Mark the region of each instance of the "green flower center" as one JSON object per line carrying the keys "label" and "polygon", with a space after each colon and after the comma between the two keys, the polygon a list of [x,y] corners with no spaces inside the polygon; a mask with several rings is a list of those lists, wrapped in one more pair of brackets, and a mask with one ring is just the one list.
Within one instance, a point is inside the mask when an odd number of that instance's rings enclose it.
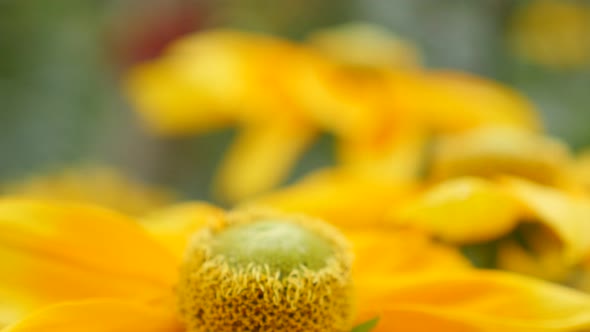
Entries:
{"label": "green flower center", "polygon": [[214,239],[211,247],[213,255],[223,255],[228,263],[233,268],[244,268],[250,264],[261,266],[265,265],[269,267],[271,273],[279,272],[281,276],[286,276],[295,270],[301,269],[302,266],[315,271],[326,266],[326,259],[333,256],[332,245],[324,238],[313,232],[304,228],[299,225],[278,220],[265,220],[252,223],[237,225],[227,229],[217,234]]}
{"label": "green flower center", "polygon": [[228,213],[226,219],[195,234],[187,251],[177,287],[179,310],[188,332],[239,332],[262,331],[317,332],[343,332],[351,329],[354,313],[351,273],[352,254],[345,238],[333,227],[315,219],[300,215],[285,215],[270,211],[246,210]]}

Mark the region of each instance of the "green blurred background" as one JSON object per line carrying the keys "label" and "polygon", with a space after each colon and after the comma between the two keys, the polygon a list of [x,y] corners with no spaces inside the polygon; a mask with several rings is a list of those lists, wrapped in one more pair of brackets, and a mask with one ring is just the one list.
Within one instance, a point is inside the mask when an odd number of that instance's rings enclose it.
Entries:
{"label": "green blurred background", "polygon": [[[165,139],[150,136],[127,104],[121,90],[121,81],[127,68],[140,61],[156,56],[169,41],[188,32],[211,27],[226,26],[273,33],[298,40],[314,29],[352,21],[377,23],[414,42],[423,51],[425,66],[433,68],[456,68],[493,78],[517,88],[531,98],[538,107],[549,132],[565,139],[577,149],[590,145],[590,73],[588,61],[574,66],[552,66],[519,56],[509,45],[516,13],[535,1],[475,0],[285,0],[281,1],[249,0],[196,1],[182,0],[52,0],[0,0],[0,180],[10,181],[36,173],[53,171],[73,164],[104,163],[116,166],[132,176],[149,182],[175,187],[190,198],[209,198],[209,183],[215,167],[234,133],[230,131],[216,132],[205,136]],[[301,161],[294,178],[311,169],[331,163],[330,138],[325,136]],[[575,32],[574,45],[590,45],[590,23]],[[547,25],[559,25],[566,36],[570,18],[548,18]],[[552,37],[545,41],[549,51],[565,51]],[[588,9],[590,1],[569,1],[573,5]]]}

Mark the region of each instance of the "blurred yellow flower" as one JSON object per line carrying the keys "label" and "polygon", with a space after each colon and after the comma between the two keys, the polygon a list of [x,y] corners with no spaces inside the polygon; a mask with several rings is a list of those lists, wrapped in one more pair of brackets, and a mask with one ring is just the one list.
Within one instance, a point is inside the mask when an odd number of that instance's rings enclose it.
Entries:
{"label": "blurred yellow flower", "polygon": [[[388,154],[398,148],[407,151],[406,141],[415,146],[431,131],[442,132],[461,130],[490,123],[502,124],[534,129],[540,126],[529,102],[513,91],[496,83],[463,74],[425,71],[410,65],[413,52],[406,43],[370,25],[354,25],[330,31],[323,31],[310,37],[311,45],[303,45],[265,36],[227,30],[215,30],[184,38],[173,45],[164,57],[137,67],[130,73],[127,86],[131,100],[151,128],[162,134],[184,134],[237,125],[241,131],[220,167],[215,189],[225,200],[236,201],[267,191],[281,182],[318,133],[325,132],[334,135],[345,162],[363,161],[364,156],[370,155],[377,168],[388,167],[392,161]],[[381,58],[374,58],[365,53],[347,53],[350,57],[337,56],[340,50],[373,48],[377,45],[386,48]]]}
{"label": "blurred yellow flower", "polygon": [[[586,261],[590,261],[590,223],[590,199],[581,180],[571,170],[573,165],[582,166],[581,161],[576,164],[567,146],[558,140],[538,133],[512,127],[479,127],[457,134],[431,138],[429,151],[412,150],[414,154],[421,155],[419,163],[406,168],[423,169],[423,181],[405,182],[386,176],[385,172],[359,167],[339,167],[318,172],[295,184],[251,200],[256,204],[266,204],[285,211],[301,211],[324,219],[348,229],[371,227],[382,229],[394,229],[408,227],[430,233],[437,238],[458,246],[486,245],[494,258],[491,266],[531,275],[580,287],[586,278]],[[403,172],[404,163],[399,162],[388,169],[393,173]],[[400,160],[417,160],[412,158],[400,158]]]}
{"label": "blurred yellow flower", "polygon": [[548,231],[559,239],[561,244],[559,248],[564,260],[572,265],[578,263],[590,253],[590,224],[586,222],[590,216],[590,197],[573,194],[537,184],[524,179],[506,178],[495,181],[472,177],[458,177],[432,186],[404,202],[398,202],[391,212],[390,221],[398,224],[411,225],[431,232],[447,241],[460,244],[478,243],[497,239],[511,232],[520,224],[537,224],[537,228],[530,227],[531,232],[541,232]]}
{"label": "blurred yellow flower", "polygon": [[590,14],[590,5],[585,1],[539,0],[533,0],[517,9],[511,20],[509,39],[512,47],[517,54],[529,61],[553,68],[574,68],[590,64]]}
{"label": "blurred yellow flower", "polygon": [[490,127],[440,139],[434,146],[427,178],[429,182],[412,197],[397,201],[391,210],[388,220],[396,224],[408,225],[429,231],[445,241],[460,245],[488,243],[495,256],[493,264],[497,267],[574,285],[579,284],[574,279],[580,267],[590,256],[590,225],[586,222],[590,217],[590,200],[580,179],[571,171],[574,160],[567,146],[558,140],[538,134],[512,128]]}
{"label": "blurred yellow flower", "polygon": [[[140,225],[120,214],[92,206],[5,199],[0,202],[0,261],[4,271],[0,275],[0,321],[7,325],[2,332],[69,331],[123,332],[140,330],[146,332],[187,331],[174,305],[182,256],[177,243],[188,243],[189,233],[202,228],[204,222],[220,224],[230,215],[205,204],[187,204],[160,214],[165,220],[177,220],[181,225],[163,228],[155,223]],[[378,316],[379,321],[374,331],[432,331],[576,331],[590,328],[590,297],[578,292],[532,279],[502,272],[483,271],[470,268],[455,251],[440,244],[434,244],[420,234],[409,230],[400,233],[368,229],[348,235],[358,259],[353,269],[359,322]],[[156,230],[141,227],[153,227],[167,230],[162,238]],[[177,287],[178,293],[188,289]],[[186,213],[186,219],[177,217]]]}
{"label": "blurred yellow flower", "polygon": [[142,215],[176,201],[176,195],[171,190],[149,186],[128,177],[113,168],[102,166],[80,166],[28,178],[3,184],[0,188],[0,195],[26,198],[91,203],[111,208],[124,213],[136,216]]}

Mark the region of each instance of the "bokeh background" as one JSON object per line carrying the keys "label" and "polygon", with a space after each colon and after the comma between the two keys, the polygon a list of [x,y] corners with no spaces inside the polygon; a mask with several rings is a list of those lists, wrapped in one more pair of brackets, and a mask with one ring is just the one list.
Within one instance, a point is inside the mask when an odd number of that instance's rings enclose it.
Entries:
{"label": "bokeh background", "polygon": [[[10,182],[76,165],[101,164],[113,165],[132,177],[151,183],[175,188],[186,198],[211,199],[209,185],[214,169],[235,132],[226,130],[205,135],[168,139],[155,137],[147,133],[125,99],[121,86],[127,70],[135,64],[158,55],[171,40],[188,33],[213,27],[230,27],[271,33],[298,41],[315,29],[353,21],[376,22],[412,42],[422,51],[425,67],[458,69],[493,78],[516,88],[532,99],[540,111],[549,133],[564,138],[577,150],[590,145],[590,1],[504,0],[245,0],[198,1],[194,0],[0,0],[0,182]],[[309,170],[332,163],[331,137],[326,136],[310,149],[298,166],[292,180]]]}

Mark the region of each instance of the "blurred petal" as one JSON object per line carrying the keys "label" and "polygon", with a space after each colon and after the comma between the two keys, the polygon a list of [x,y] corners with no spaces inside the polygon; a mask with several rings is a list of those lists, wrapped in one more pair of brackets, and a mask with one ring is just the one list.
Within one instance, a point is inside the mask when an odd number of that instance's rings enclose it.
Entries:
{"label": "blurred petal", "polygon": [[286,89],[299,106],[302,113],[313,124],[339,138],[354,139],[371,137],[391,126],[400,114],[392,111],[392,100],[389,96],[387,75],[381,70],[356,70],[339,66],[324,59],[314,59],[310,60],[303,58],[302,60],[292,64],[293,68],[289,72],[289,79],[285,82]]}
{"label": "blurred petal", "polygon": [[493,126],[475,129],[458,135],[450,136],[441,139],[436,146],[432,160],[432,177],[437,180],[445,179],[460,176],[483,176],[487,177],[505,174],[523,177],[541,183],[552,185],[556,185],[564,180],[566,167],[570,162],[571,158],[569,150],[566,144],[556,139],[537,134],[523,129]]}
{"label": "blurred petal", "polygon": [[156,62],[144,64],[132,70],[128,78],[127,87],[127,92],[136,109],[150,128],[161,134],[181,134],[202,131],[224,126],[229,124],[231,119],[223,113],[217,110],[223,106],[217,105],[217,101],[210,97],[188,78],[184,72],[184,63],[178,63],[171,59],[164,59]]}
{"label": "blurred petal", "polygon": [[[477,270],[470,270],[461,272],[453,271],[410,276],[405,278],[397,278],[393,275],[383,277],[381,281],[371,280],[372,287],[380,292],[363,293],[359,294],[359,307],[362,317],[369,317],[381,313],[381,319],[376,331],[390,331],[394,328],[406,331],[421,331],[427,328],[433,328],[437,331],[560,331],[580,331],[590,328],[590,297],[583,293],[549,283],[508,273]],[[362,289],[363,285],[357,285]]]}
{"label": "blurred petal", "polygon": [[247,126],[239,136],[228,152],[217,176],[216,189],[220,196],[229,201],[234,202],[268,190],[275,186],[285,179],[298,159],[309,145],[315,136],[316,131],[302,124],[286,120],[287,121],[273,122],[258,126]]}
{"label": "blurred petal", "polygon": [[392,209],[389,218],[395,224],[412,226],[430,232],[448,241],[459,243],[475,243],[494,239],[508,233],[517,225],[520,215],[520,205],[509,195],[493,183],[482,179],[465,177],[454,179],[441,183],[430,188],[405,204],[400,204]]}
{"label": "blurred petal", "polygon": [[427,124],[436,130],[445,132],[463,130],[475,127],[494,124],[533,129],[540,127],[539,120],[533,107],[524,96],[498,83],[474,76],[456,72],[430,72],[422,74],[396,72],[393,77],[393,96],[398,104],[399,109],[411,113],[420,114],[423,123]]}
{"label": "blurred petal", "polygon": [[543,186],[527,181],[514,178],[504,179],[504,184],[511,194],[525,206],[528,219],[540,222],[554,232],[563,243],[564,247],[564,254],[567,262],[571,263],[578,262],[590,253],[590,208],[590,198],[581,195],[577,196],[552,188]]}
{"label": "blurred petal", "polygon": [[380,176],[371,176],[371,174],[362,174],[342,169],[336,169],[317,173],[291,186],[273,192],[254,199],[252,203],[266,205],[288,212],[303,213],[317,217],[344,228],[380,227],[385,225],[383,220],[385,212],[391,207],[394,202],[411,190],[407,185],[387,180]]}
{"label": "blurred petal", "polygon": [[204,131],[236,123],[267,123],[268,117],[279,113],[290,112],[293,107],[281,89],[285,77],[278,68],[288,68],[293,58],[303,57],[307,59],[305,50],[291,43],[278,39],[261,35],[229,30],[211,30],[186,37],[177,41],[161,59],[138,66],[131,72],[127,83],[128,93],[138,112],[155,131],[164,134],[180,134]]}
{"label": "blurred petal", "polygon": [[193,234],[204,226],[213,224],[224,218],[224,211],[206,203],[191,202],[173,205],[157,211],[143,218],[142,226],[157,240],[168,249],[181,261],[191,235]]}
{"label": "blurred petal", "polygon": [[402,183],[416,181],[424,167],[426,156],[426,146],[428,142],[428,136],[420,130],[393,130],[386,135],[382,135],[376,139],[352,140],[344,140],[338,145],[341,163],[349,167],[354,167],[360,171],[372,174],[379,174],[385,178]]}
{"label": "blurred petal", "polygon": [[23,181],[9,183],[3,186],[2,194],[10,196],[16,196],[29,199],[42,199],[96,204],[114,209],[118,211],[136,216],[144,214],[152,210],[170,203],[174,200],[174,195],[171,191],[160,188],[151,187],[127,177],[112,168],[97,166],[66,169],[60,172],[32,177]]}
{"label": "blurred petal", "polygon": [[[353,266],[355,282],[361,282],[372,289],[369,281],[373,278],[380,278],[384,275],[397,276],[430,271],[464,269],[471,266],[467,259],[454,247],[434,242],[427,234],[409,229],[401,230],[351,230],[344,233],[353,245],[355,257],[355,262]],[[375,253],[388,253],[386,258]],[[362,289],[363,293],[370,290]]]}
{"label": "blurred petal", "polygon": [[2,330],[2,332],[77,332],[81,331],[90,332],[128,332],[132,331],[151,332],[182,332],[184,329],[177,319],[174,310],[169,308],[158,308],[135,302],[107,299],[98,299],[78,302],[66,302],[47,307],[28,316],[21,321]]}
{"label": "blurred petal", "polygon": [[408,330],[420,332],[435,331],[446,332],[480,332],[485,331],[460,320],[447,317],[444,313],[442,314],[430,308],[407,308],[403,307],[397,308],[392,308],[375,311],[360,311],[361,322],[374,317],[380,317],[377,326],[370,332],[382,332],[401,331]]}
{"label": "blurred petal", "polygon": [[55,302],[100,297],[109,297],[153,300],[169,294],[177,277],[177,260],[131,220],[110,211],[88,206],[68,204],[54,204],[32,201],[4,199],[0,203],[0,322],[9,322],[35,309]]}
{"label": "blurred petal", "polygon": [[[538,237],[537,241],[530,241],[528,238],[525,246],[521,245],[517,240],[505,240],[500,242],[496,254],[496,260],[497,268],[543,279],[556,282],[566,282],[572,271],[572,267],[563,260],[561,241],[552,234],[548,234],[544,236],[549,230],[545,232],[539,230],[532,232],[528,232],[522,236],[533,237]],[[531,248],[531,242],[532,242],[538,242]]]}

